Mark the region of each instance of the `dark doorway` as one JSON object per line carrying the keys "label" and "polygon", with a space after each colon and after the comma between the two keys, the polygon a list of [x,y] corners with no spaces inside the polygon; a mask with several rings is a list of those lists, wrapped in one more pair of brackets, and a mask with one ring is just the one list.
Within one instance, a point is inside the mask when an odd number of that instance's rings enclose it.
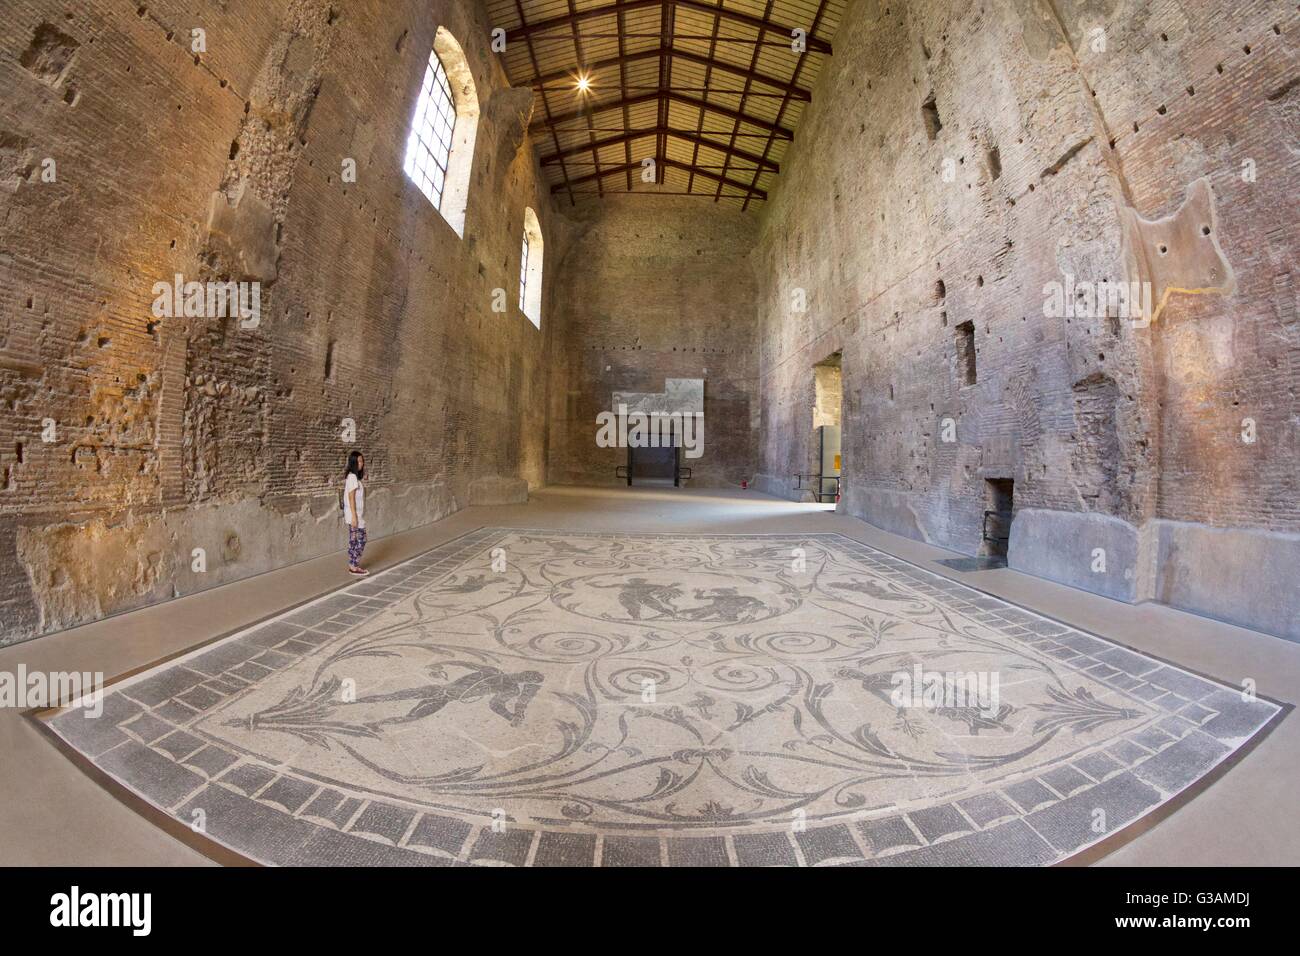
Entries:
{"label": "dark doorway", "polygon": [[682,436],[677,422],[669,421],[665,423],[656,423],[654,430],[659,439],[653,444],[638,446],[628,443],[626,465],[617,468],[617,477],[625,480],[630,487],[634,484],[656,486],[680,486],[682,482],[691,478],[692,469],[682,464],[683,453]]}
{"label": "dark doorway", "polygon": [[644,447],[628,449],[632,479],[634,483],[672,482],[676,473],[678,449],[674,447]]}
{"label": "dark doorway", "polygon": [[835,504],[839,499],[841,489],[842,397],[842,352],[836,352],[814,366],[813,395],[813,432],[808,474],[799,476],[797,486],[810,492],[812,500],[827,504]]}
{"label": "dark doorway", "polygon": [[983,539],[982,554],[1005,561],[1008,554],[1008,548],[1014,512],[1014,483],[1012,479],[986,479],[986,501],[983,519]]}

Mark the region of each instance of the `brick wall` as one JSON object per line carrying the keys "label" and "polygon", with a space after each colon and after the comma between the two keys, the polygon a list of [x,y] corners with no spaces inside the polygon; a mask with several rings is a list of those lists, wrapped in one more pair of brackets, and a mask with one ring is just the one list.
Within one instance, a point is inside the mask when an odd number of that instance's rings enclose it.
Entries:
{"label": "brick wall", "polygon": [[[1299,552],[1296,311],[1298,62],[1300,16],[1292,2],[1188,3],[1165,0],[992,0],[971,4],[861,0],[848,10],[763,220],[761,236],[760,486],[783,495],[809,455],[814,364],[843,349],[845,510],[892,530],[968,553],[980,552],[989,478],[1016,482],[1011,566],[1128,600],[1158,599],[1278,633],[1300,637],[1299,599],[1285,577]],[[1147,281],[1164,309],[1150,328],[1119,314],[1051,315],[1044,307],[1047,286],[1067,279]],[[965,384],[966,330],[973,332],[977,381]],[[1254,444],[1241,440],[1247,417],[1259,431]],[[1104,572],[1093,567],[1098,548],[1110,556]],[[1241,175],[1247,159],[1258,169],[1251,182]]]}
{"label": "brick wall", "polygon": [[613,484],[617,466],[626,463],[626,449],[597,447],[597,414],[610,410],[613,392],[662,392],[665,378],[705,379],[703,455],[683,462],[694,470],[691,484],[704,487],[735,486],[754,473],[756,461],[756,281],[749,257],[757,234],[754,215],[694,197],[616,196],[560,207],[570,239],[556,282],[555,312],[558,330],[553,341],[549,478],[553,483]]}
{"label": "brick wall", "polygon": [[[489,475],[544,481],[545,337],[516,308],[524,209],[531,204],[547,233],[552,207],[524,133],[531,94],[509,90],[479,5],[442,1],[333,4],[312,0],[257,4],[12,0],[0,17],[0,470],[0,642],[66,626],[326,552],[344,544],[335,498],[349,447],[367,452],[371,536],[431,521],[463,505],[470,482]],[[481,109],[464,237],[460,238],[401,171],[410,119],[438,25],[456,35],[470,63]],[[153,285],[177,273],[195,281],[260,278],[262,319],[252,330],[231,319],[153,317]],[[191,571],[193,548],[206,551],[207,571]],[[345,418],[356,422],[355,441],[341,440]],[[496,288],[504,289],[505,313],[492,311]],[[344,180],[347,159],[356,160],[356,182]],[[195,27],[207,49],[194,53]]]}

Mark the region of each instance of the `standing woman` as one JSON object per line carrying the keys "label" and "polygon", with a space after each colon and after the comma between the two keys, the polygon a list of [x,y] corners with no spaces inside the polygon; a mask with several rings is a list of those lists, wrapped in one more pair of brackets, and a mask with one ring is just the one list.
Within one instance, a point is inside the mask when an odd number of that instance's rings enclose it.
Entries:
{"label": "standing woman", "polygon": [[343,497],[343,512],[348,525],[348,569],[351,574],[362,576],[370,573],[359,565],[367,540],[364,517],[364,483],[365,464],[363,453],[355,450],[349,453]]}

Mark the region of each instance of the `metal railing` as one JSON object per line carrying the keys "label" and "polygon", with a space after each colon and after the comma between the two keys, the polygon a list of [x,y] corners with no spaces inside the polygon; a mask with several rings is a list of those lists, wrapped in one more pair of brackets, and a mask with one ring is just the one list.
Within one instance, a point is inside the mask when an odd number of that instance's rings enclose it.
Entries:
{"label": "metal railing", "polygon": [[819,474],[796,474],[794,491],[811,491],[820,503],[833,503],[838,501],[841,489],[841,476],[826,476]]}

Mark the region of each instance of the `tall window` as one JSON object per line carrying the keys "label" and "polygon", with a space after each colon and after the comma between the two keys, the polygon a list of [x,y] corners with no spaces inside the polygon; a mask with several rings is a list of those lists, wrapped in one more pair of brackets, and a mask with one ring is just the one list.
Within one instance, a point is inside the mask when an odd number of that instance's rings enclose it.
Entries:
{"label": "tall window", "polygon": [[525,230],[523,237],[522,245],[519,294],[519,310],[524,311],[526,306],[528,274],[529,246],[530,246],[529,237]]}
{"label": "tall window", "polygon": [[520,309],[536,327],[540,328],[541,315],[543,242],[540,225],[534,210],[530,207],[525,208],[520,274],[519,305]]}
{"label": "tall window", "polygon": [[453,131],[456,117],[455,106],[445,71],[435,52],[431,52],[425,73],[406,150],[405,171],[435,207],[440,209],[452,144]]}
{"label": "tall window", "polygon": [[459,235],[463,234],[479,107],[472,73],[461,47],[444,27],[439,27],[427,64],[413,115],[404,161],[404,171]]}

